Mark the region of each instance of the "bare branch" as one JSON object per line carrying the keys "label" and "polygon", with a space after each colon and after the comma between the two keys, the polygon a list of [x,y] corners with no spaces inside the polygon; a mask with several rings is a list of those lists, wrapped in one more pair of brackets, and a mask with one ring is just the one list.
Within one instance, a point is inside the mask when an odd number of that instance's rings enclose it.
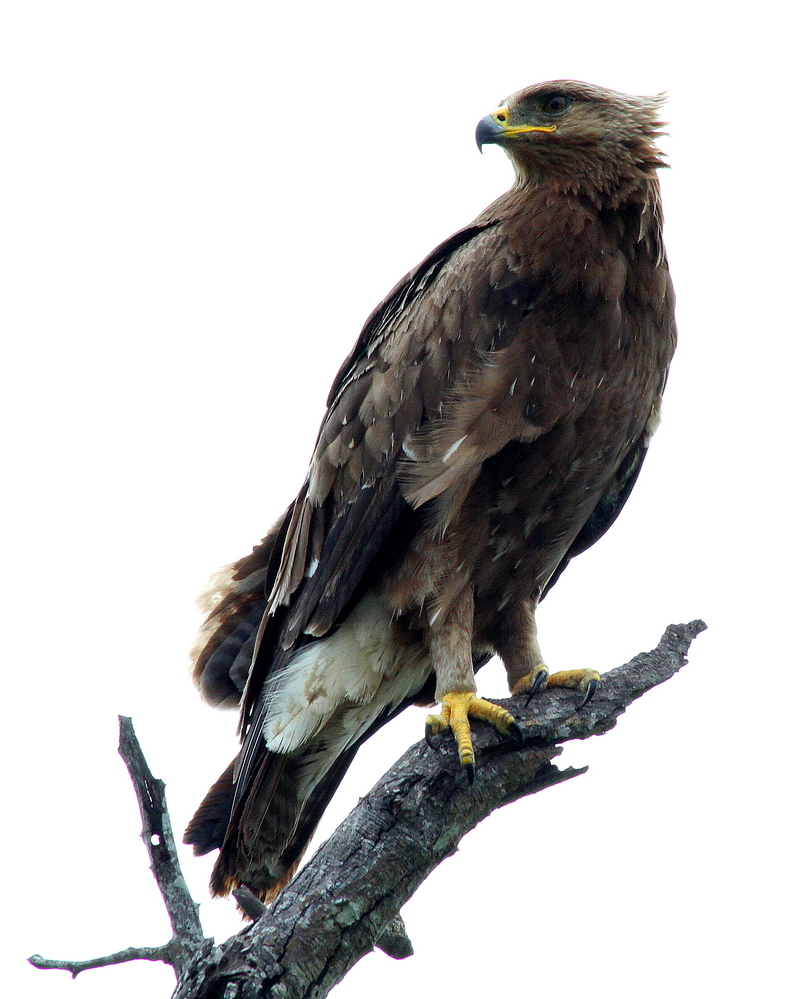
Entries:
{"label": "bare branch", "polygon": [[150,858],[151,868],[168,913],[174,936],[190,945],[193,951],[203,941],[204,937],[199,918],[199,906],[192,899],[181,871],[171,827],[163,782],[153,777],[141,749],[130,718],[119,716],[120,735],[119,752],[125,763],[135,790],[143,823],[141,836]]}
{"label": "bare branch", "polygon": [[474,725],[479,779],[470,788],[450,740],[442,739],[436,753],[421,742],[410,748],[358,805],[267,911],[245,894],[237,893],[237,901],[256,921],[219,947],[203,936],[196,909],[181,875],[166,809],[163,783],[152,778],[128,719],[121,719],[121,748],[139,799],[143,822],[142,836],[173,926],[174,938],[162,948],[135,948],[92,961],[66,962],[29,958],[36,967],[68,969],[74,975],[85,969],[140,958],[170,962],[179,978],[173,999],[322,999],[362,956],[376,946],[397,959],[414,953],[398,912],[436,865],[455,851],[463,835],[498,807],[581,774],[585,770],[559,769],[551,762],[562,752],[558,744],[569,739],[582,739],[609,731],[625,708],[652,687],[667,680],[685,664],[689,644],[706,626],[700,621],[669,627],[657,648],[604,675],[593,700],[576,712],[576,692],[549,688],[526,706],[523,697],[502,701],[520,723],[525,740],[522,746],[500,737],[492,727]]}
{"label": "bare branch", "polygon": [[241,886],[233,890],[232,895],[244,914],[254,921],[260,918],[267,910],[267,906],[257,898],[251,890],[245,886]]}
{"label": "bare branch", "polygon": [[127,767],[136,795],[142,820],[141,836],[150,857],[151,868],[169,916],[173,931],[172,940],[159,947],[131,947],[110,955],[81,961],[62,961],[46,959],[36,954],[27,960],[39,969],[61,969],[70,971],[74,978],[80,971],[139,959],[164,962],[172,966],[178,979],[200,955],[209,952],[213,943],[204,937],[198,914],[199,907],[191,898],[180,868],[167,807],[164,782],[153,777],[141,749],[130,718],[119,716],[119,752]]}
{"label": "bare branch", "polygon": [[470,788],[449,740],[441,740],[442,752],[431,752],[422,741],[409,749],[357,806],[272,905],[269,914],[218,947],[210,964],[179,985],[174,999],[245,999],[268,996],[284,999],[322,999],[362,956],[377,945],[406,900],[444,858],[454,852],[463,835],[497,807],[585,772],[571,768],[561,771],[551,762],[561,751],[555,742],[601,734],[612,728],[625,708],[650,688],[668,679],[685,664],[688,646],[705,625],[699,621],[668,628],[657,648],[604,675],[594,699],[576,714],[574,692],[550,688],[525,708],[523,697],[501,701],[520,720],[526,740],[521,748],[484,725],[473,728],[479,775]]}
{"label": "bare branch", "polygon": [[414,950],[406,931],[405,924],[401,916],[397,915],[387,926],[375,942],[375,946],[390,957],[396,960],[401,960],[413,955]]}
{"label": "bare branch", "polygon": [[69,971],[74,979],[81,971],[138,960],[162,961],[166,963],[170,963],[167,946],[159,947],[131,947],[107,956],[79,961],[74,961],[51,959],[46,959],[37,954],[28,958],[29,963],[38,969],[56,969]]}

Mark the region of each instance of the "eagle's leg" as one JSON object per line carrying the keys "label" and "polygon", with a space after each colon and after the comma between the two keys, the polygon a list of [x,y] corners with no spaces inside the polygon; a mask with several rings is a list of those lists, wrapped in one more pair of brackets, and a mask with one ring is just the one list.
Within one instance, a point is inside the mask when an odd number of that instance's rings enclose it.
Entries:
{"label": "eagle's leg", "polygon": [[513,695],[528,693],[528,701],[543,687],[564,687],[580,691],[584,695],[578,709],[584,706],[596,691],[600,676],[596,670],[584,669],[561,671],[550,675],[543,661],[537,638],[535,619],[536,604],[531,600],[525,600],[505,614],[501,623],[492,637],[494,646],[504,663],[507,673],[509,689]]}
{"label": "eagle's leg", "polygon": [[532,694],[539,690],[548,680],[548,670],[543,661],[538,642],[535,615],[536,603],[532,600],[524,600],[514,607],[510,607],[504,612],[490,637],[492,646],[503,661],[506,670],[509,689],[513,695],[528,691]]}
{"label": "eagle's leg", "polygon": [[466,587],[442,623],[436,622],[430,626],[429,644],[431,659],[437,679],[436,700],[443,706],[440,715],[429,715],[426,721],[426,739],[450,728],[455,738],[460,760],[470,783],[474,781],[475,757],[469,719],[476,718],[489,722],[502,732],[521,740],[521,732],[512,715],[504,709],[477,696],[472,660],[472,630],[474,603],[472,588]]}

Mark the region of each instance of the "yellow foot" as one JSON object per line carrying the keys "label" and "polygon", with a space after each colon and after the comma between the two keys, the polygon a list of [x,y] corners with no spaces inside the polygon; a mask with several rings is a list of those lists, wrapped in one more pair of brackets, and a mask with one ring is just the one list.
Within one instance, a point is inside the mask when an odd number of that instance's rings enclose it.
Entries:
{"label": "yellow foot", "polygon": [[549,675],[546,667],[542,664],[515,684],[511,694],[517,695],[527,692],[528,696],[527,704],[538,691],[544,687],[561,687],[578,690],[584,695],[576,710],[580,710],[591,698],[596,690],[601,676],[597,671],[589,669],[583,669],[562,671]]}
{"label": "yellow foot", "polygon": [[512,715],[502,707],[480,698],[473,691],[447,693],[441,698],[442,710],[439,715],[429,715],[426,720],[426,739],[430,746],[432,737],[448,729],[452,731],[456,741],[460,761],[466,772],[470,784],[474,782],[475,766],[475,759],[469,720],[475,718],[487,721],[504,734],[509,735],[518,741],[522,742],[522,733]]}

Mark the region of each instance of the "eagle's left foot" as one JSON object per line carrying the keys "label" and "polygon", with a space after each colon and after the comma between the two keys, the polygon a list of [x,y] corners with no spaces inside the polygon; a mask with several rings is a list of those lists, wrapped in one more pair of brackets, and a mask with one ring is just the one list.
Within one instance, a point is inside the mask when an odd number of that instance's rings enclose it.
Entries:
{"label": "eagle's left foot", "polygon": [[576,710],[580,710],[592,697],[596,691],[601,675],[595,670],[583,669],[560,671],[549,676],[546,666],[542,665],[513,685],[512,694],[516,695],[528,692],[527,705],[538,690],[544,687],[561,687],[578,690],[584,695]]}
{"label": "eagle's left foot", "polygon": [[448,693],[441,698],[442,710],[439,715],[429,715],[426,720],[426,739],[430,746],[432,737],[450,728],[455,738],[461,764],[465,770],[470,784],[474,782],[475,768],[475,760],[469,718],[477,718],[488,722],[504,734],[522,743],[522,732],[512,715],[502,707],[480,698],[473,691]]}

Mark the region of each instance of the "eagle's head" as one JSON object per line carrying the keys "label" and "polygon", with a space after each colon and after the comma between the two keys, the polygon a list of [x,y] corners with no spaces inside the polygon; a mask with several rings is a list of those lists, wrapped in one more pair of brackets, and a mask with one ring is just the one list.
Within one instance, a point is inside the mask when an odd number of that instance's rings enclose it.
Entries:
{"label": "eagle's head", "polygon": [[535,85],[515,93],[477,124],[476,138],[479,148],[490,142],[502,146],[513,162],[519,183],[541,182],[549,178],[558,180],[567,188],[591,187],[608,193],[628,181],[639,179],[665,164],[655,142],[665,124],[658,118],[664,96],[646,97],[631,96],[577,81],[558,80]]}

